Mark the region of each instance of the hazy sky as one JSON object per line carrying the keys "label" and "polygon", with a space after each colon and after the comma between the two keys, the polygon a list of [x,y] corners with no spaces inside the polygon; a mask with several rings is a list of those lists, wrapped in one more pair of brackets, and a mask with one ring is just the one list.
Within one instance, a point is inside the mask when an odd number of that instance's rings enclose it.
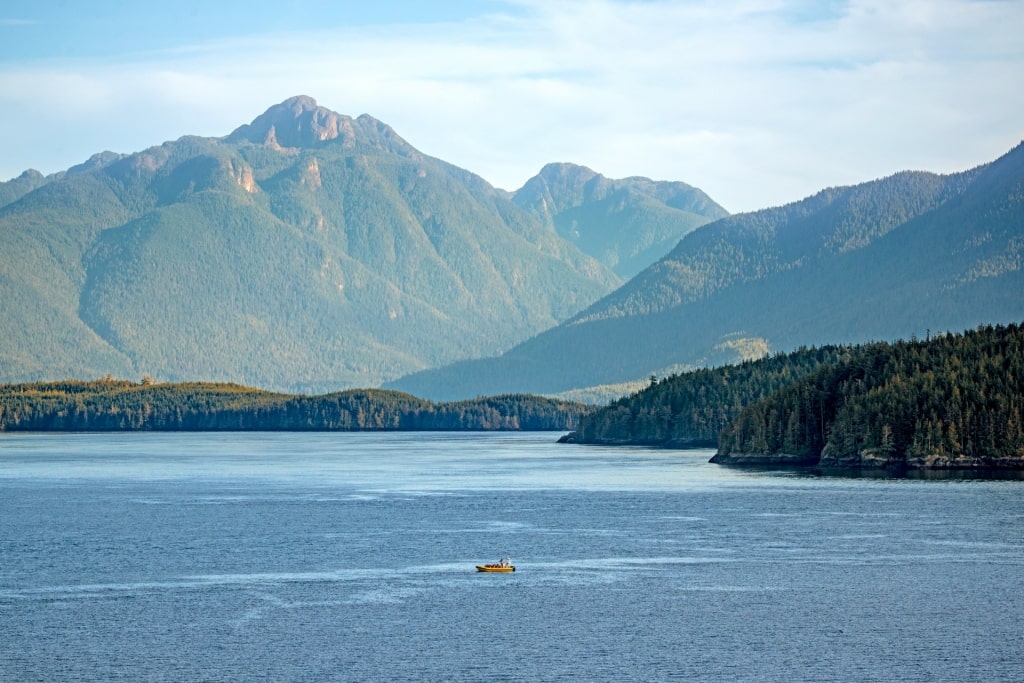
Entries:
{"label": "hazy sky", "polygon": [[132,152],[187,134],[221,137],[291,95],[311,95],[323,106],[347,115],[369,114],[387,123],[419,150],[473,171],[500,188],[516,189],[548,162],[569,160],[615,178],[633,175],[688,182],[701,188],[731,211],[752,210],[797,200],[828,186],[862,182],[907,169],[953,172],[995,159],[1024,138],[1024,0],[683,1],[623,0],[336,1],[178,0],[158,6],[135,0],[54,1],[43,3],[3,3],[0,19],[0,181],[31,168],[52,174],[101,151]]}

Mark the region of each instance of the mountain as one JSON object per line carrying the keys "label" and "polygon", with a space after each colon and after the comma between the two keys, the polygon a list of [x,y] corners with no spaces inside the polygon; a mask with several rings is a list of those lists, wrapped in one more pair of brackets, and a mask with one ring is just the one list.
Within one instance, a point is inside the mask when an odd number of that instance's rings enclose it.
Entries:
{"label": "mountain", "polygon": [[728,212],[700,190],[681,182],[660,182],[638,177],[615,180],[609,179],[585,167],[563,163],[546,166],[513,195],[513,200],[563,237],[613,270],[624,279],[631,278],[672,249],[681,238],[703,224],[727,216]]}
{"label": "mountain", "polygon": [[0,183],[0,208],[19,199],[26,194],[46,183],[47,180],[40,172],[33,169],[29,169],[16,178],[4,183]]}
{"label": "mountain", "polygon": [[389,385],[395,388],[438,399],[518,391],[556,393],[584,387],[617,383],[694,367],[719,365],[801,346],[924,336],[930,331],[965,329],[984,323],[1007,323],[1024,318],[1024,145],[1019,145],[1000,159],[970,171],[947,175],[911,171],[855,186],[828,189],[790,205],[727,217],[706,225],[685,236],[674,250],[623,286],[576,316],[494,358],[461,362],[451,367],[417,373]]}
{"label": "mountain", "polygon": [[167,381],[195,380],[228,381],[286,391],[314,392],[377,384],[417,370],[498,352],[571,316],[621,283],[621,279],[503,193],[469,172],[420,153],[387,125],[365,114],[355,119],[327,110],[308,97],[295,97],[273,107],[223,138],[185,137],[129,155],[102,153],[65,172],[45,177],[31,171],[0,186],[0,291],[5,323],[0,330],[0,382],[78,377],[151,375]]}

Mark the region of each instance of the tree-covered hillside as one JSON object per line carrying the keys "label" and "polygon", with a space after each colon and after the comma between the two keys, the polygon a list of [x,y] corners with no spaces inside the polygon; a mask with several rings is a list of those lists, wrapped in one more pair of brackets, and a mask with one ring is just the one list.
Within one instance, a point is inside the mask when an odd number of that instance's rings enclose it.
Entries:
{"label": "tree-covered hillside", "polygon": [[550,394],[599,385],[615,384],[690,368],[729,364],[766,352],[786,352],[804,346],[926,336],[929,330],[969,329],[980,324],[1010,323],[1024,316],[1024,147],[1019,145],[1001,158],[974,170],[948,176],[911,172],[853,187],[829,189],[792,205],[729,217],[690,232],[668,256],[579,315],[493,358],[460,362],[448,368],[423,371],[385,386],[436,399],[517,391]]}
{"label": "tree-covered hillside", "polygon": [[353,390],[317,396],[280,394],[233,384],[194,383],[160,384],[148,379],[140,383],[109,379],[0,385],[0,431],[352,431],[381,430],[565,430],[574,428],[590,408],[579,404],[526,395],[488,397],[454,403],[438,404],[398,392],[378,390]]}
{"label": "tree-covered hillside", "polygon": [[759,360],[709,369],[700,369],[659,379],[652,377],[649,387],[617,400],[583,418],[578,428],[562,440],[571,443],[651,445],[665,447],[716,446],[721,433],[746,407],[786,387],[826,365],[835,363],[850,354],[847,347],[828,346],[801,350],[785,355],[777,354]]}
{"label": "tree-covered hillside", "polygon": [[665,255],[686,235],[701,225],[728,215],[726,211],[700,190],[681,182],[658,182],[643,178],[609,179],[585,167],[561,163],[547,165],[514,194],[513,201],[530,212],[560,235],[603,263],[625,279],[630,278]]}
{"label": "tree-covered hillside", "polygon": [[186,137],[131,155],[100,154],[81,166],[47,178],[30,172],[0,187],[0,288],[5,324],[0,330],[0,382],[79,376],[150,374],[164,380],[216,379],[289,390],[316,391],[376,384],[415,370],[497,352],[574,314],[621,282],[618,277],[478,177],[418,152],[386,125],[366,115],[353,119],[319,107],[310,97],[294,97],[223,138]]}
{"label": "tree-covered hillside", "polygon": [[0,207],[5,206],[21,198],[21,197],[47,182],[46,178],[42,174],[37,171],[31,169],[26,171],[16,178],[6,182],[0,182]]}
{"label": "tree-covered hillside", "polygon": [[964,334],[943,334],[931,339],[869,344],[855,348],[847,356],[745,408],[721,434],[716,462],[757,464],[787,461],[831,467],[991,468],[1004,467],[1024,468],[1024,326],[985,326]]}
{"label": "tree-covered hillside", "polygon": [[866,247],[879,238],[915,218],[936,209],[963,192],[978,174],[977,170],[945,176],[921,172],[903,172],[883,179],[849,187],[829,188],[799,202],[722,219],[689,237],[639,276],[575,317],[574,321],[654,313],[710,297],[717,292],[744,283],[766,280],[780,273],[806,268],[816,263]]}
{"label": "tree-covered hillside", "polygon": [[579,428],[562,439],[571,443],[656,445],[670,447],[718,445],[713,462],[749,465],[788,464],[828,467],[945,468],[1024,468],[1024,326],[1013,324],[1006,326],[984,326],[963,334],[942,334],[927,339],[802,350],[743,364],[681,374],[651,383],[649,387],[582,418]]}

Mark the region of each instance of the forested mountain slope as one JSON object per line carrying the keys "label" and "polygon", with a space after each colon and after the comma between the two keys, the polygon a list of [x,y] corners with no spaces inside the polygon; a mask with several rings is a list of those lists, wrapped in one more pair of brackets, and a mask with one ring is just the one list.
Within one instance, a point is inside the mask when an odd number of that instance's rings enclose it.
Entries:
{"label": "forested mountain slope", "polygon": [[914,171],[847,188],[831,188],[795,204],[725,218],[692,231],[666,257],[571,320],[541,334],[495,358],[464,362],[449,368],[419,373],[394,383],[393,387],[437,399],[515,391],[554,393],[582,387],[621,382],[690,367],[721,365],[768,351],[787,351],[801,346],[889,339],[1019,320],[1024,314],[1024,147],[1020,145],[996,161],[967,172],[945,176]]}
{"label": "forested mountain slope", "polygon": [[296,97],[276,106],[224,138],[185,137],[132,155],[99,154],[80,166],[46,178],[31,171],[0,186],[0,290],[5,323],[0,330],[0,381],[149,374],[164,380],[214,379],[285,390],[315,391],[374,385],[411,371],[499,351],[568,317],[620,284],[621,279],[479,177],[418,152],[389,127],[367,115],[352,119],[320,107],[309,97]]}
{"label": "forested mountain slope", "polygon": [[40,186],[46,183],[47,179],[40,173],[34,170],[27,170],[19,176],[7,182],[0,183],[0,207],[4,206],[13,202]]}
{"label": "forested mountain slope", "polygon": [[585,167],[564,163],[554,163],[546,166],[513,195],[513,201],[553,228],[559,235],[575,244],[584,252],[593,256],[624,278],[630,278],[665,255],[686,235],[701,225],[728,215],[726,211],[700,190],[681,182],[654,181],[644,178],[609,179]]}

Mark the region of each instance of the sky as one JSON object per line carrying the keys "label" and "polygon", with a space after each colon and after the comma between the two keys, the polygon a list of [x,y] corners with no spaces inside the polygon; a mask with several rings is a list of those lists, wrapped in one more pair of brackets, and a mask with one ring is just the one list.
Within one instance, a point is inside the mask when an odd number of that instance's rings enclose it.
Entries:
{"label": "sky", "polygon": [[636,175],[697,185],[732,213],[795,202],[826,187],[864,182],[903,170],[960,171],[993,160],[1024,140],[1024,0],[716,0],[450,0],[446,1],[210,0],[150,3],[133,0],[54,0],[44,3],[2,3],[0,18],[0,181],[32,168],[47,174],[66,169],[103,150],[129,154],[186,135],[223,136],[289,97],[302,94],[339,113],[379,118],[420,151],[472,171],[497,187],[515,191],[549,162],[576,162],[614,179]]}

